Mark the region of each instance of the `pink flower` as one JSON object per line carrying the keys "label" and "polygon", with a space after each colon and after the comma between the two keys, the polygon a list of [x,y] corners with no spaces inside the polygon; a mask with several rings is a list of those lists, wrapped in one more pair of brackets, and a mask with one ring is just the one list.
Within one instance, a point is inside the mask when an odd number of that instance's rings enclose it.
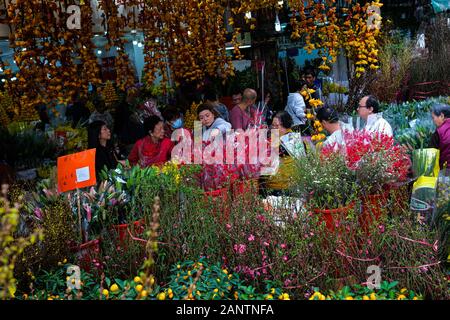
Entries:
{"label": "pink flower", "polygon": [[230,224],[226,224],[227,231],[228,230],[230,230],[232,226]]}
{"label": "pink flower", "polygon": [[269,243],[267,242],[263,242],[263,245],[267,247],[269,246]]}
{"label": "pink flower", "polygon": [[237,244],[239,245],[234,245],[234,251],[240,254],[243,254],[246,250],[246,245],[244,244]]}
{"label": "pink flower", "polygon": [[281,248],[284,249],[288,246],[287,245],[283,243],[283,244],[280,245]]}
{"label": "pink flower", "polygon": [[35,215],[38,219],[42,219],[43,216],[42,211],[38,206],[36,209],[35,207],[34,213]]}
{"label": "pink flower", "polygon": [[384,225],[380,225],[378,226],[380,233],[384,233],[385,232],[385,228]]}
{"label": "pink flower", "polygon": [[282,257],[282,259],[285,263],[286,262],[288,261],[288,257],[286,255]]}
{"label": "pink flower", "polygon": [[248,241],[254,241],[255,239],[254,235],[250,234],[248,238]]}
{"label": "pink flower", "polygon": [[258,215],[257,218],[259,220],[262,222],[265,222],[265,217],[262,215]]}

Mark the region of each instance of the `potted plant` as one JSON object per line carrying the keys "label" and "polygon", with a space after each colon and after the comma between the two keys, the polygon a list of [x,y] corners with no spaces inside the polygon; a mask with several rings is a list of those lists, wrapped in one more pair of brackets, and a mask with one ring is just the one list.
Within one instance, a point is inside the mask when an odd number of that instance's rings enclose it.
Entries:
{"label": "potted plant", "polygon": [[319,221],[325,222],[327,229],[334,231],[337,224],[344,220],[355,208],[356,193],[355,172],[349,169],[346,165],[344,156],[338,153],[326,156],[321,155],[317,152],[313,152],[302,158],[296,160],[295,187],[301,198],[305,198],[309,209],[315,214],[319,215]]}
{"label": "potted plant", "polygon": [[337,153],[344,155],[346,167],[350,170],[354,172],[359,195],[362,201],[362,214],[360,218],[363,227],[366,228],[371,224],[382,216],[383,209],[386,205],[388,200],[390,188],[397,183],[407,181],[411,166],[411,161],[408,155],[406,147],[396,144],[393,137],[382,134],[375,134],[362,130],[356,130],[352,132],[344,132],[345,145],[335,146],[334,145],[325,147],[322,151],[323,155],[329,157]]}

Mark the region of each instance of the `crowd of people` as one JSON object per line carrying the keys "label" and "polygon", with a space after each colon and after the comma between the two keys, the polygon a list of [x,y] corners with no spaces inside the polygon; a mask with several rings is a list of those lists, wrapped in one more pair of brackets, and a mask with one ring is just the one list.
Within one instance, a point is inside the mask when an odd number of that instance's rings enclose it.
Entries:
{"label": "crowd of people", "polygon": [[[171,139],[173,131],[184,128],[184,117],[181,109],[174,106],[165,107],[160,113],[155,100],[150,99],[134,112],[119,120],[122,124],[115,123],[114,118],[107,110],[103,100],[95,100],[95,111],[87,117],[86,112],[78,112],[73,120],[88,118],[89,148],[96,148],[96,167],[97,173],[104,168],[113,169],[118,163],[134,165],[147,166],[163,164],[171,159],[171,152],[176,142]],[[280,137],[293,132],[299,133],[304,136],[308,134],[307,126],[306,109],[311,109],[300,92],[306,89],[312,89],[314,99],[321,99],[321,89],[317,85],[314,72],[310,71],[305,74],[305,79],[297,82],[294,92],[290,93],[283,111],[277,111],[267,107],[271,96],[270,92],[262,99],[258,97],[257,91],[250,88],[233,94],[231,107],[221,103],[217,93],[213,90],[207,90],[203,96],[203,102],[197,109],[197,120],[202,124],[202,141],[209,141],[217,135],[224,135],[231,130],[246,130],[250,128],[267,128],[279,130]],[[383,117],[380,111],[380,104],[375,96],[367,95],[361,99],[356,109],[358,115],[364,124],[364,129],[374,134],[378,133],[393,136],[392,127]],[[433,107],[432,117],[437,129],[433,137],[431,146],[440,149],[440,166],[450,162],[450,106],[442,104]],[[341,115],[333,108],[326,105],[316,109],[316,117],[328,135],[322,146],[345,144],[344,131],[350,128],[341,121]],[[280,161],[277,173],[274,176],[262,179],[266,187],[278,194],[289,188],[289,176],[292,176],[293,160],[287,150],[281,144],[280,149]],[[120,147],[112,142],[112,132],[116,132],[116,136],[121,142]],[[81,108],[81,104],[75,107]]]}

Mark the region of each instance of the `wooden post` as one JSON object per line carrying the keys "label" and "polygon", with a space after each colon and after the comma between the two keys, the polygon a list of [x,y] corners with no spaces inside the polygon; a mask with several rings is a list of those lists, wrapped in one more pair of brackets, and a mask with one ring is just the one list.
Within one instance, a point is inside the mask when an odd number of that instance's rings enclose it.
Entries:
{"label": "wooden post", "polygon": [[85,235],[83,232],[82,222],[81,211],[81,200],[80,191],[77,187],[77,192],[78,200],[77,198],[78,206],[78,221],[80,230],[80,234],[82,243],[84,243],[86,242]]}

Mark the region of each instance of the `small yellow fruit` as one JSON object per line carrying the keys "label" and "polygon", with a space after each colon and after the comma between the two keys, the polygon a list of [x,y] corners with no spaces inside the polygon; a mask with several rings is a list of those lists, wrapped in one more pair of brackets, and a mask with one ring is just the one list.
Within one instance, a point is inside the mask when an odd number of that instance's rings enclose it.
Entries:
{"label": "small yellow fruit", "polygon": [[118,291],[119,289],[118,285],[117,284],[113,284],[110,288],[110,291],[113,292],[113,293]]}
{"label": "small yellow fruit", "polygon": [[370,300],[370,298],[366,295],[364,295],[363,298],[363,300]]}
{"label": "small yellow fruit", "polygon": [[163,292],[159,294],[158,293],[157,299],[160,300],[165,300],[166,296],[164,292]]}
{"label": "small yellow fruit", "polygon": [[102,293],[104,296],[108,296],[109,295],[109,291],[107,289],[103,289]]}
{"label": "small yellow fruit", "polygon": [[134,282],[137,283],[142,283],[142,279],[140,277],[136,276],[134,279]]}
{"label": "small yellow fruit", "polygon": [[137,285],[135,289],[136,289],[137,292],[141,292],[143,290],[143,286],[140,284],[138,285]]}
{"label": "small yellow fruit", "polygon": [[141,297],[145,297],[144,298],[148,296],[148,292],[145,290],[144,290],[140,293]]}

